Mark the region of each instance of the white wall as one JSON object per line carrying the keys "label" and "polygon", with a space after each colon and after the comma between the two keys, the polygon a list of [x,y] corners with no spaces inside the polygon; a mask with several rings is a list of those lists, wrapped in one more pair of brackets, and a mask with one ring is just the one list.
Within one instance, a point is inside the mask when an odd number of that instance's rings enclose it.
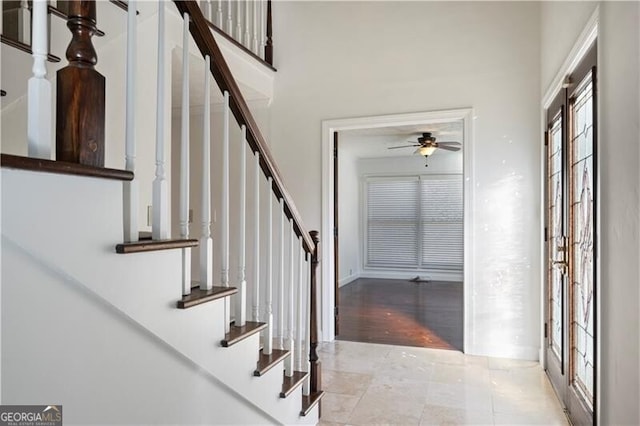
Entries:
{"label": "white wall", "polygon": [[[339,255],[339,286],[345,285],[359,277],[361,269],[360,230],[361,219],[360,194],[360,187],[358,171],[358,159],[349,148],[347,134],[339,133],[338,175],[338,203],[339,235],[338,239]],[[328,243],[333,244],[333,239]]]}
{"label": "white wall", "polygon": [[[639,349],[640,303],[638,285],[640,278],[639,264],[640,254],[639,220],[640,216],[640,172],[639,130],[640,114],[639,60],[640,54],[640,12],[638,2],[600,2],[599,7],[600,19],[598,45],[599,144],[600,216],[600,343],[601,347],[600,368],[600,424],[636,425],[640,423],[640,409],[638,405],[640,390],[640,354]],[[541,50],[543,75],[541,90],[546,91],[595,8],[595,3],[571,2],[544,2],[542,8],[542,41]],[[559,29],[566,23],[566,30]]]}
{"label": "white wall", "polygon": [[[425,2],[278,2],[274,8],[275,62],[279,68],[272,114],[271,138],[276,158],[307,225],[317,230],[321,223],[321,120],[330,119],[471,107],[474,111],[473,127],[475,146],[471,154],[474,186],[474,245],[473,278],[470,289],[473,297],[466,315],[470,325],[465,351],[477,354],[537,358],[539,345],[539,289],[540,207],[538,199],[540,184],[538,145],[540,140],[539,117],[539,3]],[[324,242],[330,241],[330,235],[320,235]]]}

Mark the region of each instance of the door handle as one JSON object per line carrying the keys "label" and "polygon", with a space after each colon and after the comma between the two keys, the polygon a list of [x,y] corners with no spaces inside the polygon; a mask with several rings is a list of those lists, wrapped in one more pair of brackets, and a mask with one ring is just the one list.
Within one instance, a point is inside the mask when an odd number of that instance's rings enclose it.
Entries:
{"label": "door handle", "polygon": [[561,270],[561,271],[564,275],[567,271],[569,264],[564,260],[560,261],[552,261],[552,265],[555,267],[556,267]]}

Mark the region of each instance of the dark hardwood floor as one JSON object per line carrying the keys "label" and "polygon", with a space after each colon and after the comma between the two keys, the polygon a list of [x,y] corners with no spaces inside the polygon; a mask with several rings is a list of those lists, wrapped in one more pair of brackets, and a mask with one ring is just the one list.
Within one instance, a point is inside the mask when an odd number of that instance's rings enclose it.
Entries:
{"label": "dark hardwood floor", "polygon": [[463,350],[463,287],[461,282],[421,282],[417,283],[403,280],[361,278],[340,288],[339,311],[340,334],[337,339],[342,340],[412,346],[446,349]]}

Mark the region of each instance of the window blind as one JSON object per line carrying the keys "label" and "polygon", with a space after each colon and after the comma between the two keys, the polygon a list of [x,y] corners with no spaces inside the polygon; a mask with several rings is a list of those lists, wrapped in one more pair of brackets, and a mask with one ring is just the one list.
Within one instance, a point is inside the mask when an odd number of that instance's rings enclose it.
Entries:
{"label": "window blind", "polygon": [[366,179],[366,266],[388,268],[462,270],[463,260],[463,220],[462,175],[429,175],[423,176],[389,178],[371,177]]}

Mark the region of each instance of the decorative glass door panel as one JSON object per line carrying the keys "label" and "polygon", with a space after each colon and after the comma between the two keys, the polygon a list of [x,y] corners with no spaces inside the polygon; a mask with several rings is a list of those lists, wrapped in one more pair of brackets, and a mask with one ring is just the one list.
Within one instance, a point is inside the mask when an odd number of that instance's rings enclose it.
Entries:
{"label": "decorative glass door panel", "polygon": [[562,365],[563,360],[564,332],[563,328],[564,316],[564,278],[566,273],[565,262],[564,213],[565,207],[563,163],[564,159],[563,150],[563,115],[561,109],[550,124],[548,147],[548,203],[549,255],[550,259],[549,272],[549,287],[548,291],[549,305],[548,314],[550,327],[549,332],[549,347]]}
{"label": "decorative glass door panel", "polygon": [[594,379],[594,304],[595,300],[594,251],[594,166],[593,145],[594,141],[593,90],[592,77],[590,72],[579,86],[571,100],[571,179],[572,183],[571,228],[572,261],[571,324],[571,380],[589,407],[593,407]]}

